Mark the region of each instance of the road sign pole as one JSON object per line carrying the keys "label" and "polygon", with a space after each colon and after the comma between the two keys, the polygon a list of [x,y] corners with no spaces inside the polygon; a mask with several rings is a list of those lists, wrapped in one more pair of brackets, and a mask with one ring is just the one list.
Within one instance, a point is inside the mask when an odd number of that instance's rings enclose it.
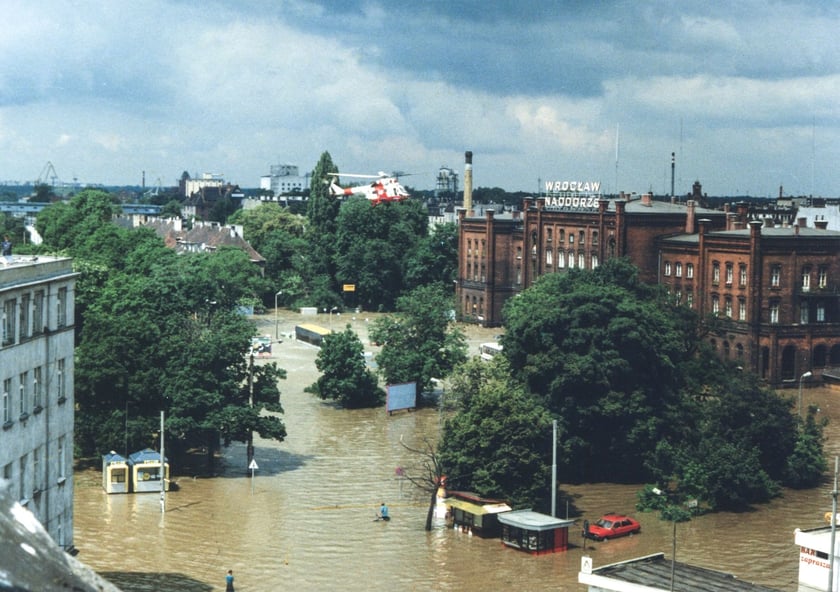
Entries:
{"label": "road sign pole", "polygon": [[254,458],[252,458],[249,464],[248,468],[251,472],[251,493],[254,494],[254,481],[255,471],[259,468]]}

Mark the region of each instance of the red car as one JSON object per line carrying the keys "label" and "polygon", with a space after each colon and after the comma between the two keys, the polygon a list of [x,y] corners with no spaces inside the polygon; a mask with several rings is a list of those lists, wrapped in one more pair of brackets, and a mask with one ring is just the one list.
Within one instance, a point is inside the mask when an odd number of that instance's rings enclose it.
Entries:
{"label": "red car", "polygon": [[583,534],[584,537],[596,540],[602,540],[640,533],[641,527],[639,522],[628,516],[620,514],[610,513],[604,515],[592,524],[585,524]]}

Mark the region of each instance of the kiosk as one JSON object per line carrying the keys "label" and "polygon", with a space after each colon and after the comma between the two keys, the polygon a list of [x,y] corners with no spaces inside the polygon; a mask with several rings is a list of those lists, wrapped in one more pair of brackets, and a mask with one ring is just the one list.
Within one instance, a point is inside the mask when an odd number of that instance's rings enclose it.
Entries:
{"label": "kiosk", "polygon": [[455,529],[469,532],[482,537],[500,537],[501,528],[499,520],[499,515],[512,509],[505,501],[496,499],[484,498],[472,492],[450,491],[444,502],[447,507],[449,517]]}
{"label": "kiosk", "polygon": [[103,487],[106,493],[110,494],[121,493],[129,493],[129,468],[125,457],[113,451],[102,456],[102,475]]}
{"label": "kiosk", "polygon": [[[161,457],[159,452],[148,448],[129,455],[129,459],[128,463],[130,468],[132,491],[136,493],[147,492],[161,492],[161,486],[160,482],[161,476]],[[165,491],[169,491],[169,464],[164,460],[164,465]]]}
{"label": "kiosk", "polygon": [[499,514],[498,519],[502,526],[501,540],[504,545],[537,555],[565,551],[568,547],[568,528],[573,524],[575,520],[561,519],[529,510],[518,510]]}

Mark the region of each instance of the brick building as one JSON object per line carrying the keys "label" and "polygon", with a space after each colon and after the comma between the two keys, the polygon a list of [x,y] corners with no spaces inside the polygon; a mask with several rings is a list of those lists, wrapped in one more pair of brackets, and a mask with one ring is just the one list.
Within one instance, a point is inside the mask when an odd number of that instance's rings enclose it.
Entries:
{"label": "brick building", "polygon": [[723,318],[726,331],[713,337],[713,344],[722,356],[745,360],[743,364],[774,385],[797,381],[807,370],[819,374],[823,368],[840,365],[840,232],[828,230],[825,221],[810,229],[801,217],[796,224],[774,225],[773,220],[751,221],[749,209],[741,204],[735,211],[700,208],[692,198],[684,203],[655,201],[649,193],[640,197],[622,194],[616,199],[605,199],[592,194],[568,192],[524,201],[522,211],[497,216],[493,210],[487,210],[483,217],[475,217],[462,210],[459,214],[459,266],[455,289],[460,319],[499,327],[505,301],[532,285],[542,274],[563,272],[575,268],[593,269],[608,258],[625,256],[638,266],[644,282],[665,284],[678,300],[703,315],[715,314]]}

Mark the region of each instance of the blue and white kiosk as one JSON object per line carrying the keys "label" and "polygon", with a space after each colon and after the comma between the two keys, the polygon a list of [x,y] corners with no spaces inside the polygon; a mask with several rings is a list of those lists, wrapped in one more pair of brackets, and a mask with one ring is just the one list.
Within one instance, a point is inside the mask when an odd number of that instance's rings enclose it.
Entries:
{"label": "blue and white kiosk", "polygon": [[165,491],[169,490],[169,463],[164,459],[162,472],[161,454],[157,451],[148,448],[129,455],[128,463],[130,468],[131,482],[133,492],[137,493],[146,492],[161,492],[161,486],[160,479],[163,471]]}
{"label": "blue and white kiosk", "polygon": [[103,487],[106,493],[110,494],[125,493],[129,493],[129,475],[128,464],[126,458],[112,450],[111,452],[102,456]]}

